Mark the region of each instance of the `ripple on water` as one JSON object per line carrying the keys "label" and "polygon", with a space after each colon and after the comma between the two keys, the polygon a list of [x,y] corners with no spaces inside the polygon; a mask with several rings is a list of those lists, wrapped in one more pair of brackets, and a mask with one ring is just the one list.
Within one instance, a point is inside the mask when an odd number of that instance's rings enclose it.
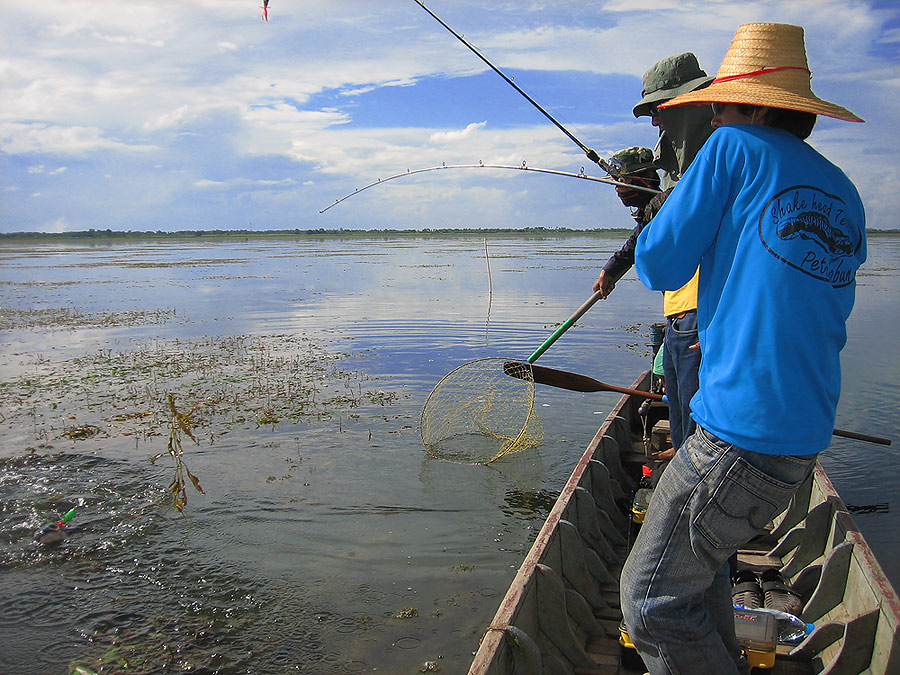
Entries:
{"label": "ripple on water", "polygon": [[[125,462],[71,453],[34,454],[0,461],[0,511],[5,521],[16,523],[13,528],[4,530],[0,545],[0,569],[46,564],[69,564],[77,558],[102,557],[104,552],[127,544],[132,537],[141,536],[154,520],[166,498],[158,470]],[[34,541],[34,532],[49,523],[57,522],[72,507],[77,507],[75,516],[65,530],[67,536],[59,547],[39,546]]]}
{"label": "ripple on water", "polygon": [[421,639],[414,636],[403,636],[393,641],[393,646],[404,650],[417,649],[421,644]]}

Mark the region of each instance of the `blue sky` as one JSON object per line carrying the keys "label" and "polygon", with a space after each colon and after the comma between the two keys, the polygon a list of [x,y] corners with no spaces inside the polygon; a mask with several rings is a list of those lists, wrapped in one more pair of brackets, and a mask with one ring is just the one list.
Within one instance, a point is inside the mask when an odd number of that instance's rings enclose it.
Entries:
{"label": "blue sky", "polygon": [[[629,227],[629,216],[608,185],[540,174],[482,169],[435,171],[398,179],[362,192],[320,215],[319,210],[369,182],[411,169],[447,164],[510,164],[602,175],[563,134],[411,0],[270,0],[268,23],[261,21],[258,0],[42,0],[35,2],[0,0],[0,231],[243,229],[498,227]],[[809,141],[854,179],[866,205],[869,228],[900,228],[900,10],[895,3],[845,0],[737,1],[648,0],[495,2],[483,0],[426,0],[433,12],[461,33],[588,146],[605,156],[629,145],[654,146],[657,132],[645,118],[634,120],[630,108],[640,98],[641,74],[659,58],[691,50],[714,75],[738,24],[750,21],[776,21],[804,25],[815,93],[852,110],[868,121],[863,125],[821,118]]]}

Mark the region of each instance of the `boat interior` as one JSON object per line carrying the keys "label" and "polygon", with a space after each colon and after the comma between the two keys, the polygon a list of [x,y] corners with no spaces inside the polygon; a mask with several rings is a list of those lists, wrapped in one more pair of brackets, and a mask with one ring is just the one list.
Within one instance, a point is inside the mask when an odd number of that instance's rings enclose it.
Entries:
{"label": "boat interior", "polygon": [[[650,453],[664,441],[667,429],[665,404],[650,404],[636,397],[624,396],[606,418],[567,482],[486,632],[470,669],[470,675],[499,673],[587,675],[645,673],[647,669],[631,644],[623,624],[618,591],[618,575],[641,520],[641,505],[633,500]],[[770,528],[738,553],[738,568],[760,571],[775,568],[802,602],[801,620],[815,626],[796,644],[779,644],[770,628],[760,634],[737,630],[753,673],[828,674],[843,675],[900,673],[898,626],[900,601],[824,470],[817,464],[814,473]],[[643,374],[631,387],[646,390],[652,385],[649,373]]]}

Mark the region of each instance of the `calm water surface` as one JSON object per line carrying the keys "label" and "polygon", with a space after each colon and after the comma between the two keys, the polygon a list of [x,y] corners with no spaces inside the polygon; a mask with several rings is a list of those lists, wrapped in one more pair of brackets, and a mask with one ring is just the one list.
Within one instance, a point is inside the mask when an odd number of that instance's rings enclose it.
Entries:
{"label": "calm water surface", "polygon": [[[126,659],[136,669],[220,673],[416,673],[430,661],[447,673],[464,673],[481,636],[558,491],[617,396],[538,389],[537,401],[547,436],[543,444],[486,467],[429,459],[420,443],[416,424],[425,398],[440,377],[466,361],[491,355],[523,359],[588,297],[599,266],[622,243],[620,235],[488,239],[458,238],[202,241],[0,247],[0,414],[0,673],[66,673],[77,662],[110,673]],[[900,311],[900,237],[872,239],[843,356],[845,376],[837,427],[897,439]],[[544,355],[540,363],[626,386],[648,365],[648,327],[661,318],[661,297],[645,289],[632,273]],[[900,503],[898,450],[838,438],[821,460],[848,504],[873,507],[856,519],[894,585],[900,584],[900,534],[888,510]],[[206,494],[191,491],[183,515],[166,506],[174,461],[166,454],[152,465],[149,458],[167,449],[166,410],[128,408],[128,402],[174,389],[179,401],[199,400],[205,381],[237,382],[236,353],[265,385],[215,398],[216,415],[198,433],[199,445],[184,439],[184,456]],[[302,385],[316,390],[304,416],[262,420],[241,415],[242,408],[275,409]],[[32,533],[78,503],[69,538],[58,549],[37,548]],[[173,385],[162,373],[201,358],[203,364]],[[82,426],[98,431],[82,438],[65,434]]]}

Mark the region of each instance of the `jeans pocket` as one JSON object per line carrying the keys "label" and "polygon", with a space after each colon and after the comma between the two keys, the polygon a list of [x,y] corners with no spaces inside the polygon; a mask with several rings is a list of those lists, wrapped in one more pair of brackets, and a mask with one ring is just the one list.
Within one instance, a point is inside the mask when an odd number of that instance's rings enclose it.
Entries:
{"label": "jeans pocket", "polygon": [[743,457],[738,458],[728,469],[716,487],[711,497],[698,514],[694,522],[696,529],[715,547],[721,549],[731,549],[739,547],[764,530],[765,526],[786,506],[793,495],[809,474],[816,458],[799,458],[773,455],[766,457],[763,461],[789,476],[790,482],[776,478],[753,465]]}
{"label": "jeans pocket", "polygon": [[672,318],[671,323],[671,327],[674,333],[681,335],[694,334],[698,333],[698,323],[696,310],[686,311],[685,316],[678,318]]}

